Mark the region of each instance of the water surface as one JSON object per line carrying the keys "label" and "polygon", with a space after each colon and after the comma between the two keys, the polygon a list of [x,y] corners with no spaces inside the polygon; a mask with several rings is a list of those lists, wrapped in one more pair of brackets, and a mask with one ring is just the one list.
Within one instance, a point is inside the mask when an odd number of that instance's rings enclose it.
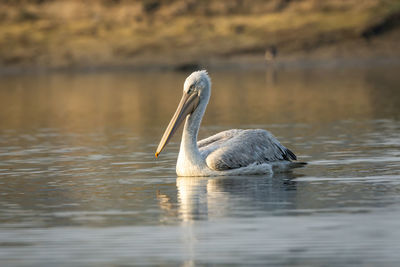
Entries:
{"label": "water surface", "polygon": [[175,166],[180,138],[179,132],[156,161],[154,151],[181,97],[182,85],[187,73],[160,72],[149,73],[115,72],[74,74],[68,73],[4,76],[0,77],[0,264],[22,266],[69,266],[73,264],[82,266],[232,264],[272,264],[297,266],[346,265],[397,265],[400,261],[400,85],[399,68],[391,66],[383,68],[258,71],[216,71],[211,73],[213,88],[211,100],[200,131],[200,138],[231,128],[262,128],[270,130],[286,146],[295,151],[301,161],[307,161],[309,166],[289,173],[272,176],[202,177],[176,177]]}

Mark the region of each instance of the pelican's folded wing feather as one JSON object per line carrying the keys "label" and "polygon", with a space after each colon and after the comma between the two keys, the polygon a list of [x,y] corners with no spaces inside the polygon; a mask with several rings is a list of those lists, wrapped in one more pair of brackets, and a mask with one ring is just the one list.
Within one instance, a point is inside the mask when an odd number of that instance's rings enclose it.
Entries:
{"label": "pelican's folded wing feather", "polygon": [[200,150],[207,150],[217,145],[217,144],[221,145],[221,143],[223,143],[234,137],[243,130],[233,129],[229,130],[228,130],[221,132],[209,137],[199,141],[197,143]]}
{"label": "pelican's folded wing feather", "polygon": [[209,168],[218,171],[233,169],[244,167],[254,164],[259,164],[271,162],[296,160],[296,157],[294,153],[282,145],[272,134],[264,130],[259,129],[255,130],[231,130],[220,133],[203,140],[198,143],[201,152],[204,157]]}

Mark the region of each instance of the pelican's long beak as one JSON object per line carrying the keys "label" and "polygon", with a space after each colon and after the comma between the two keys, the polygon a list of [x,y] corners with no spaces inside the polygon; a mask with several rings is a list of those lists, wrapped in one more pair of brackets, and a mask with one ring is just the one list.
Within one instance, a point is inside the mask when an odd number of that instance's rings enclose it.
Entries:
{"label": "pelican's long beak", "polygon": [[160,142],[156,151],[155,155],[156,159],[160,153],[163,149],[168,143],[180,125],[185,119],[187,115],[192,114],[197,107],[200,99],[196,91],[191,94],[184,92],[183,96],[174,115],[171,120]]}

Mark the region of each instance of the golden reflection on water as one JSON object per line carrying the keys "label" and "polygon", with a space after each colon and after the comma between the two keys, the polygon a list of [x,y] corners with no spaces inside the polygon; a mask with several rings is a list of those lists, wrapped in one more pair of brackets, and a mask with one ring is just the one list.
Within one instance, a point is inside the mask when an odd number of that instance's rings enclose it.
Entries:
{"label": "golden reflection on water", "polygon": [[[131,129],[138,133],[146,134],[150,127],[165,127],[173,113],[180,98],[186,73],[125,73],[73,74],[57,74],[33,76],[18,76],[0,77],[0,122],[3,129],[56,128],[64,132],[85,131],[105,131],[119,127]],[[386,84],[385,78],[375,74],[375,80],[370,81],[371,73],[364,70],[352,70],[331,72],[326,70],[315,71],[245,72],[210,72],[214,88],[204,121],[204,125],[252,125],[274,123],[317,123],[348,119],[376,118],[388,106],[399,109],[398,97],[389,98],[394,103],[383,103],[376,91],[385,91],[378,86]]]}

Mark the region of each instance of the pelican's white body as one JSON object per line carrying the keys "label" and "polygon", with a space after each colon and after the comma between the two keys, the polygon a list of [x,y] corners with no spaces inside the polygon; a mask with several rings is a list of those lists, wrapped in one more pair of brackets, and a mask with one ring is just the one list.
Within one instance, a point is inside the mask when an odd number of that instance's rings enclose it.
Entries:
{"label": "pelican's white body", "polygon": [[184,86],[184,93],[188,93],[189,88],[195,85],[200,99],[197,107],[191,114],[186,117],[179,154],[176,167],[177,176],[206,176],[229,175],[260,174],[270,174],[274,171],[280,171],[288,169],[291,164],[290,159],[296,159],[295,155],[281,144],[273,135],[264,130],[237,130],[235,129],[222,132],[205,139],[197,143],[197,138],[199,127],[211,94],[211,83],[206,71],[198,71],[191,74],[186,80]]}

